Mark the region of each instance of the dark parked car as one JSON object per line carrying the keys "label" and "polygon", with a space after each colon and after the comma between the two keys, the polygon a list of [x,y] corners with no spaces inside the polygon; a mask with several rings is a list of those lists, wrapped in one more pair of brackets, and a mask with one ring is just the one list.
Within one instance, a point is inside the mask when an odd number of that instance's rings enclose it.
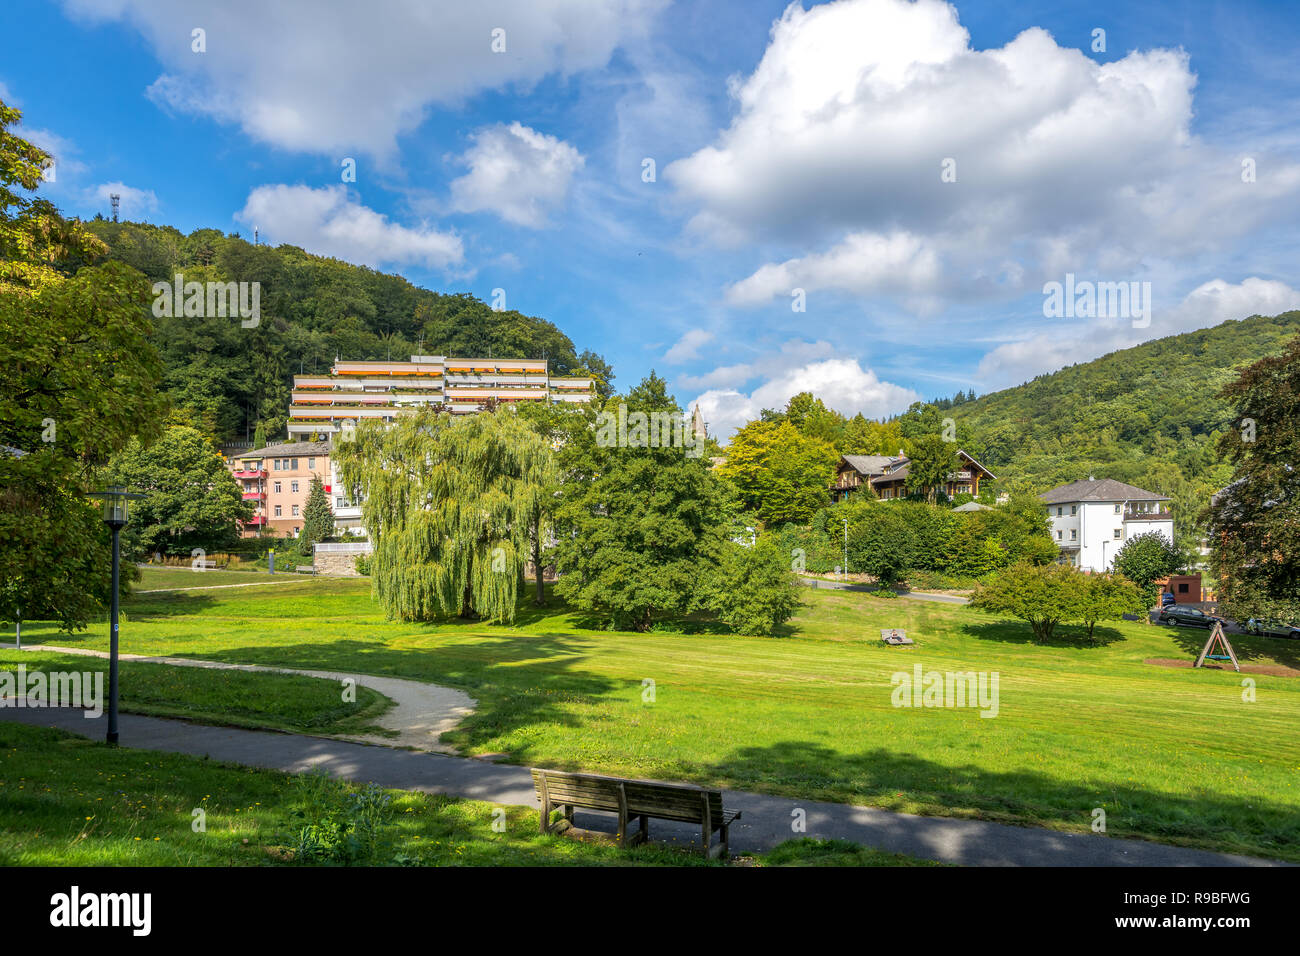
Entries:
{"label": "dark parked car", "polygon": [[1162,608],[1168,607],[1175,604],[1176,600],[1172,592],[1166,592],[1162,592],[1160,600]]}
{"label": "dark parked car", "polygon": [[1300,639],[1300,625],[1251,618],[1247,620],[1244,626],[1249,633],[1256,635],[1280,637]]}
{"label": "dark parked car", "polygon": [[1216,623],[1227,623],[1221,618],[1207,614],[1196,608],[1173,605],[1162,609],[1157,618],[1157,622],[1171,625],[1192,626],[1210,628]]}

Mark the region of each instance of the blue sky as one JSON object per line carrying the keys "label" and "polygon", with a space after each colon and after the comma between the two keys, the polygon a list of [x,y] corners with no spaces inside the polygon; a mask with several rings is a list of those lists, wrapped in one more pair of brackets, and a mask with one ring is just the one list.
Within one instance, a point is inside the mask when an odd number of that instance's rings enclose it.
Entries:
{"label": "blue sky", "polygon": [[[1294,223],[1300,210],[1300,78],[1293,66],[1300,15],[1294,3],[1050,3],[841,0],[826,4],[644,0],[544,0],[467,3],[137,0],[9,0],[0,54],[0,96],[24,110],[24,132],[57,156],[56,179],[43,190],[71,214],[108,213],[108,192],[122,194],[124,217],[252,234],[399,273],[430,289],[506,295],[506,306],[553,320],[582,348],[603,352],[626,388],[655,367],[683,402],[698,402],[720,433],[808,388],[846,414],[891,415],[916,398],[995,389],[1150,338],[1300,306]],[[1081,281],[1150,283],[1150,313],[1046,318],[1043,285],[1070,275]],[[343,159],[356,160],[356,182],[341,181]],[[493,51],[494,29],[504,29],[504,51]]]}

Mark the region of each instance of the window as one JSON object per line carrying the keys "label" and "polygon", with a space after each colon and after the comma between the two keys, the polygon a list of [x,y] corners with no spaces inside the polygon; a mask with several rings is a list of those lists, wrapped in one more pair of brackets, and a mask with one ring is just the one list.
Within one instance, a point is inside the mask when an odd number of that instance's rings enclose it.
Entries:
{"label": "window", "polygon": [[291,460],[291,468],[295,471],[298,467],[298,459],[295,458]]}
{"label": "window", "polygon": [[1187,582],[1180,582],[1178,587],[1179,593],[1188,593],[1189,589],[1189,586]]}
{"label": "window", "polygon": [[1058,506],[1056,512],[1058,517],[1063,515],[1063,508]]}
{"label": "window", "polygon": [[1114,539],[1121,539],[1123,534],[1122,528],[1116,528],[1113,532]]}
{"label": "window", "polygon": [[1077,540],[1077,533],[1078,535],[1077,529],[1071,529],[1071,540]]}
{"label": "window", "polygon": [[292,516],[299,516],[299,507],[297,504],[293,504],[291,512]]}
{"label": "window", "polygon": [[299,493],[299,482],[295,480],[291,482],[291,493]]}
{"label": "window", "polygon": [[1063,539],[1062,538],[1062,531],[1058,530],[1056,532],[1056,538],[1059,540]]}
{"label": "window", "polygon": [[274,509],[274,513],[277,518],[282,516],[282,506],[276,505]]}
{"label": "window", "polygon": [[1114,505],[1114,514],[1121,514],[1122,510],[1122,505],[1118,503]]}
{"label": "window", "polygon": [[279,481],[274,481],[274,492],[278,494],[282,492],[282,483]]}
{"label": "window", "polygon": [[336,508],[341,509],[345,507],[344,502],[344,498],[340,496],[336,496]]}
{"label": "window", "polygon": [[1070,512],[1071,516],[1077,515],[1077,505],[1070,505]]}
{"label": "window", "polygon": [[316,466],[315,465],[315,458],[308,458],[308,470],[314,470]]}

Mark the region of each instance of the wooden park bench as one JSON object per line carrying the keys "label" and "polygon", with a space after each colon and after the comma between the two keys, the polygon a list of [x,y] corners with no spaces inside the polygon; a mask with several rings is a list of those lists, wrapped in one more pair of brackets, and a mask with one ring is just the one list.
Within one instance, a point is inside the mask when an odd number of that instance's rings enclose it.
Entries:
{"label": "wooden park bench", "polygon": [[[615,812],[618,817],[618,841],[620,848],[641,843],[647,839],[647,822],[650,817],[700,825],[703,853],[708,858],[729,855],[729,825],[741,815],[740,811],[723,808],[721,791],[685,785],[547,770],[533,769],[532,774],[540,805],[541,833],[552,832],[565,821],[572,825],[574,810],[578,808]],[[551,811],[562,807],[564,820],[553,826],[550,822]],[[633,817],[638,818],[638,830],[629,835],[629,823]],[[720,842],[715,845],[712,841],[714,831],[720,831]]]}
{"label": "wooden park bench", "polygon": [[191,568],[195,570],[205,570],[216,569],[218,566],[216,559],[196,559],[191,562]]}

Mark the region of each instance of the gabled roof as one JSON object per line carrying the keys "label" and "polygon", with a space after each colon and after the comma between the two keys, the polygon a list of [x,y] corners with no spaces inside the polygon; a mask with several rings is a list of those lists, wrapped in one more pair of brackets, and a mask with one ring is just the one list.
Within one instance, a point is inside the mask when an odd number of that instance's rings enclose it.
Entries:
{"label": "gabled roof", "polygon": [[228,456],[233,459],[253,458],[309,456],[328,456],[331,447],[325,442],[318,442],[304,441],[270,445],[263,448],[246,452],[236,453]]}
{"label": "gabled roof", "polygon": [[847,463],[860,473],[868,476],[881,474],[889,464],[897,460],[893,456],[877,455],[846,455],[842,455],[842,460]]}
{"label": "gabled roof", "polygon": [[1112,479],[1081,479],[1052,489],[1038,496],[1044,503],[1055,504],[1091,501],[1108,502],[1135,500],[1158,501],[1168,501],[1170,498]]}
{"label": "gabled roof", "polygon": [[971,501],[952,509],[957,512],[973,512],[985,510],[993,510],[990,506],[984,505],[977,501]]}
{"label": "gabled roof", "polygon": [[[873,477],[872,484],[887,483],[906,479],[910,472],[910,459],[904,457],[887,459],[891,468]],[[996,476],[971,456],[959,448],[956,454],[977,469],[990,480],[996,480]]]}

